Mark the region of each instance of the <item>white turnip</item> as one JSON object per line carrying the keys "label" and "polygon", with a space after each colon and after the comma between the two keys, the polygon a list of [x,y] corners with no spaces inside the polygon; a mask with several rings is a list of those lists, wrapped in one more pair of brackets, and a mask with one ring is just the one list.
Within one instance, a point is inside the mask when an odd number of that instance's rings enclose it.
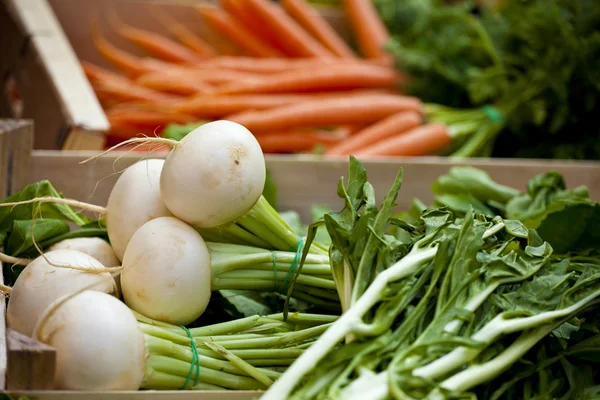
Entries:
{"label": "white turnip", "polygon": [[266,178],[266,169],[264,157],[259,143],[250,131],[240,124],[221,120],[201,125],[183,138],[168,155],[161,174],[160,185],[162,199],[173,215],[193,226],[208,228],[219,226],[234,221],[242,216],[252,208],[261,196]]}
{"label": "white turnip", "polygon": [[131,237],[123,259],[121,279],[121,285],[125,302],[132,309],[151,318],[177,325],[185,325],[194,321],[203,313],[207,306],[211,295],[211,262],[208,249],[203,239],[197,231],[182,221],[174,217],[161,217],[147,222]]}
{"label": "white turnip", "polygon": [[48,306],[44,311],[34,329],[34,338],[55,348],[57,357],[55,381],[56,389],[69,390],[139,390],[144,376],[147,357],[144,336],[135,317],[129,308],[116,298],[101,292],[85,290],[79,293],[63,296]]}
{"label": "white turnip", "polygon": [[70,249],[79,251],[92,257],[100,262],[104,267],[115,267],[120,265],[120,262],[110,244],[106,241],[97,237],[82,237],[76,238],[66,239],[56,243],[49,247],[46,251],[51,251],[63,249]]}
{"label": "white turnip", "polygon": [[172,215],[161,199],[160,190],[160,177],[164,162],[160,159],[149,159],[137,162],[126,169],[121,175],[113,188],[109,197],[106,209],[106,217],[107,229],[110,242],[118,258],[122,260],[128,243],[132,235],[145,223],[155,218]]}
{"label": "white turnip", "polygon": [[101,263],[89,255],[70,249],[62,249],[48,252],[36,258],[25,267],[17,279],[12,289],[8,303],[7,314],[7,321],[8,327],[27,336],[31,336],[36,323],[41,314],[52,302],[61,297],[92,285],[91,290],[113,294],[117,294],[116,283],[109,272],[98,272],[106,269]]}

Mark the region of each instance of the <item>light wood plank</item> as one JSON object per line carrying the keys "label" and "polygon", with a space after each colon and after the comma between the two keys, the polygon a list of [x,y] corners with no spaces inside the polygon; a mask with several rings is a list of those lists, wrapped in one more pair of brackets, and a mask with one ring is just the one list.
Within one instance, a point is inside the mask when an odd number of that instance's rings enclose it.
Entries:
{"label": "light wood plank", "polygon": [[[12,77],[22,100],[22,110],[16,117],[31,118],[37,123],[35,147],[41,149],[61,149],[64,143],[72,143],[74,135],[81,144],[81,149],[101,149],[104,143],[102,132],[107,130],[109,126],[108,121],[87,79],[71,46],[51,8],[46,0],[5,0],[0,11],[3,23],[0,30],[3,45],[7,41],[9,50],[8,54],[0,59],[0,74]],[[9,104],[0,104],[1,111],[6,115],[14,115]]]}
{"label": "light wood plank", "polygon": [[[441,175],[447,172],[452,165],[466,164],[475,166],[487,171],[496,182],[525,191],[527,180],[540,173],[556,170],[563,174],[569,187],[584,185],[589,187],[592,199],[600,200],[600,162],[502,160],[472,159],[465,162],[454,161],[448,158],[432,157],[388,159],[365,161],[364,164],[379,201],[384,197],[400,167],[404,169],[404,181],[397,203],[397,210],[407,208],[415,196],[427,203],[433,197],[430,191],[431,184]],[[66,155],[58,152],[35,151],[32,159],[31,180],[48,179],[66,196],[100,205],[105,205],[112,187],[118,176],[118,172],[143,157],[161,158],[165,155],[114,153],[85,164],[78,163],[97,153],[79,152]],[[278,187],[279,203],[283,210],[297,210],[306,221],[310,216],[310,207],[314,204],[323,204],[338,208],[342,204],[336,193],[336,186],[340,177],[347,176],[348,161],[322,160],[315,156],[266,156],[267,164]]]}
{"label": "light wood plank", "polygon": [[29,164],[33,138],[33,122],[26,120],[0,119],[0,196],[6,197],[28,183],[29,179]]}
{"label": "light wood plank", "polygon": [[26,336],[8,328],[7,333],[7,362],[6,385],[6,390],[51,390],[54,386],[54,379],[56,364],[56,350],[27,336]]}

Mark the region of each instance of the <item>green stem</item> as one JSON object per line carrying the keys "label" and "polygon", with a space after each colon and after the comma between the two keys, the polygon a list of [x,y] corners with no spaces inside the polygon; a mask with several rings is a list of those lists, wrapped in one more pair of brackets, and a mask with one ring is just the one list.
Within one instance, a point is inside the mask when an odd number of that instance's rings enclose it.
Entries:
{"label": "green stem", "polygon": [[[272,289],[279,290],[275,286],[275,277],[280,286],[289,273],[286,272],[277,272],[276,274],[271,271],[249,270],[237,270],[224,273],[217,276],[213,276],[211,286],[212,290],[236,289],[243,290],[253,289],[258,290]],[[318,287],[328,289],[335,290],[336,286],[333,280],[303,274],[299,274],[297,278],[296,282],[304,285]],[[239,280],[239,286],[235,283]]]}
{"label": "green stem", "polygon": [[250,218],[258,221],[280,238],[281,238],[286,247],[277,248],[280,250],[290,250],[297,244],[300,238],[298,234],[287,224],[262,195],[259,200],[250,212],[242,218]]}
{"label": "green stem", "polygon": [[[172,358],[189,363],[193,360],[192,349],[188,346],[180,345],[167,340],[145,334],[146,346],[151,355],[162,356]],[[220,360],[206,354],[202,354],[199,358],[201,368],[210,368],[216,370],[239,375],[243,375],[245,371],[241,369],[231,362]],[[281,373],[265,369],[261,372],[270,378],[276,379]]]}
{"label": "green stem", "polygon": [[269,243],[254,234],[235,224],[230,224],[220,227],[207,229],[203,228],[199,228],[197,229],[202,236],[213,242],[224,242],[237,245],[254,246],[262,248],[268,248],[270,247]]}
{"label": "green stem", "polygon": [[[259,382],[252,378],[248,377],[231,374],[204,367],[200,372],[199,381],[220,386],[227,389],[244,390],[256,390],[263,389],[263,385]],[[166,373],[174,377],[181,377],[177,386],[172,386],[171,389],[178,389],[183,386],[190,371],[190,363],[163,356],[155,355],[150,355],[146,361],[147,366],[155,371]],[[146,379],[144,389],[151,389],[151,379]],[[196,372],[193,368],[192,376],[192,380],[196,380]],[[174,383],[177,380],[173,379]]]}
{"label": "green stem", "polygon": [[261,383],[266,387],[272,386],[273,380],[267,376],[266,371],[262,371],[245,362],[244,360],[236,356],[223,347],[216,343],[206,342],[205,345],[212,349],[212,350],[221,354],[240,370],[244,372],[248,375]]}
{"label": "green stem", "polygon": [[[276,334],[269,335],[262,338],[239,340],[232,336],[231,340],[219,342],[221,345],[229,350],[233,349],[250,348],[270,348],[285,347],[299,344],[317,337],[325,331],[331,325],[329,324],[308,328],[298,331]],[[195,340],[199,346],[204,346],[204,341],[200,340]]]}
{"label": "green stem", "polygon": [[259,237],[269,244],[269,249],[290,250],[293,246],[288,246],[285,240],[277,235],[277,233],[272,231],[269,227],[261,223],[261,221],[254,218],[250,215],[248,215],[239,221],[237,223],[245,229],[251,232],[258,237]]}

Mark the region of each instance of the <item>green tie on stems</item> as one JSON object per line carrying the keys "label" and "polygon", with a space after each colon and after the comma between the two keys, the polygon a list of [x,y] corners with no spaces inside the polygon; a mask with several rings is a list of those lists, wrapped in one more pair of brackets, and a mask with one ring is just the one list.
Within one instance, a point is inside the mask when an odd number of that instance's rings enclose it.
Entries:
{"label": "green tie on stems", "polygon": [[[257,247],[222,243],[207,242],[211,257],[212,281],[211,286],[212,290],[238,290],[271,291],[286,294],[293,278],[296,274],[300,261],[300,248],[296,251],[275,251]],[[340,310],[340,304],[332,274],[328,256],[319,254],[308,254],[301,273],[297,277],[292,293],[293,297],[327,309]]]}
{"label": "green tie on stems", "polygon": [[[321,334],[336,320],[337,316],[297,313],[290,315],[285,322],[281,313],[264,316],[254,316],[202,327],[188,329],[156,321],[134,312],[144,334],[148,356],[142,389],[159,390],[175,390],[184,388],[191,390],[264,390]],[[194,340],[195,348],[191,344],[190,336]]]}

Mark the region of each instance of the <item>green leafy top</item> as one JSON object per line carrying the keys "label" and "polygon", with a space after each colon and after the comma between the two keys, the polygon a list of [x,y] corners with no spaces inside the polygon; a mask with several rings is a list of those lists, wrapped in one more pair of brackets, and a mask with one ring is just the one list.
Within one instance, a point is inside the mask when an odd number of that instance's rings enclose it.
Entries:
{"label": "green leafy top", "polygon": [[492,2],[424,0],[375,0],[378,9],[393,37],[388,49],[396,56],[398,67],[410,75],[406,90],[426,101],[459,108],[479,107],[490,104],[503,113],[501,117],[507,125],[496,144],[493,154],[501,156],[530,157],[587,158],[596,159],[600,158],[600,144],[595,126],[595,111],[600,103],[600,9],[596,0],[533,0]]}

